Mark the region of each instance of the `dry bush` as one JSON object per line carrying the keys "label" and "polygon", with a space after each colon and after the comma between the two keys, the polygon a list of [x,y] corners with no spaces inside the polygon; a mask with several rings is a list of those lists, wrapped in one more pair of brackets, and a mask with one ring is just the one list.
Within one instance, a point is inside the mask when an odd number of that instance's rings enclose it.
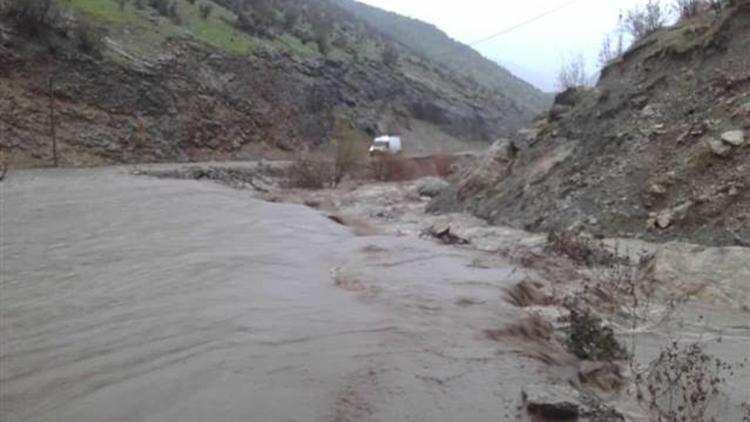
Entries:
{"label": "dry bush", "polygon": [[696,16],[700,13],[703,8],[705,4],[705,0],[675,0],[675,4],[673,6],[682,19],[690,18]]}
{"label": "dry bush", "polygon": [[332,142],[325,147],[315,153],[300,154],[294,159],[292,164],[287,170],[287,182],[290,187],[310,189],[336,188],[347,177],[358,176],[358,173],[366,173],[369,141],[363,137],[347,124],[339,119],[335,124]]}
{"label": "dry bush", "polygon": [[333,178],[333,167],[331,162],[323,159],[313,159],[299,155],[287,169],[286,185],[289,187],[307,189],[323,189],[331,185]]}
{"label": "dry bush", "polygon": [[733,366],[707,353],[703,345],[699,343],[688,344],[683,346],[675,341],[662,350],[659,356],[651,362],[646,372],[636,377],[637,400],[645,408],[652,420],[662,422],[679,422],[684,421],[707,422],[724,421],[710,414],[719,410],[711,406],[721,393],[721,388],[726,382],[725,374],[733,372]]}
{"label": "dry bush", "polygon": [[587,74],[584,56],[580,54],[564,61],[557,77],[557,86],[560,91],[564,91],[571,88],[585,87],[591,84]]}
{"label": "dry bush", "polygon": [[350,125],[340,120],[335,123],[334,132],[334,140],[332,144],[333,166],[333,187],[338,186],[345,177],[353,174],[363,168],[368,158],[368,152],[369,140],[365,138],[354,130]]}
{"label": "dry bush", "polygon": [[580,265],[591,266],[601,265],[604,266],[610,266],[616,264],[622,260],[613,253],[609,252],[601,245],[588,238],[580,236],[574,233],[567,231],[557,232],[553,231],[549,235],[548,243],[545,247],[545,251],[558,255],[567,257],[575,263]]}
{"label": "dry bush", "polygon": [[624,28],[627,33],[631,35],[636,42],[642,39],[665,26],[666,12],[658,1],[654,0],[649,0],[643,8],[637,7],[627,13],[624,22]]}
{"label": "dry bush", "polygon": [[703,14],[712,10],[718,13],[733,3],[728,0],[675,0],[675,1],[672,7],[677,14],[682,19],[689,19]]}

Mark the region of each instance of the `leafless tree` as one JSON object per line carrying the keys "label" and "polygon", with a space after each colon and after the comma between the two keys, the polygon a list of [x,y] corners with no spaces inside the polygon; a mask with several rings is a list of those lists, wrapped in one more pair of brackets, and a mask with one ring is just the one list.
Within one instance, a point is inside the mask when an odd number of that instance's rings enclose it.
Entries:
{"label": "leafless tree", "polygon": [[559,72],[557,80],[558,89],[562,91],[570,88],[590,86],[590,82],[586,72],[585,60],[582,54],[578,54],[569,59],[564,60],[563,64]]}
{"label": "leafless tree", "polygon": [[624,20],[624,27],[627,33],[632,36],[636,42],[651,34],[665,25],[667,13],[659,1],[649,0],[643,8],[638,7],[628,12]]}

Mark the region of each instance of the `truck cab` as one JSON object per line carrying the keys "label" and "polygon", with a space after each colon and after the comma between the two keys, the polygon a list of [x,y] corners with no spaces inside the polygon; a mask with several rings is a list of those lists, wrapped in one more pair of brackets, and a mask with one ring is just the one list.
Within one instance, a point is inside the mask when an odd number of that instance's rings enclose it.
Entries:
{"label": "truck cab", "polygon": [[370,155],[381,155],[379,154],[396,155],[402,153],[402,145],[401,138],[396,136],[381,136],[374,139],[372,144],[369,150]]}

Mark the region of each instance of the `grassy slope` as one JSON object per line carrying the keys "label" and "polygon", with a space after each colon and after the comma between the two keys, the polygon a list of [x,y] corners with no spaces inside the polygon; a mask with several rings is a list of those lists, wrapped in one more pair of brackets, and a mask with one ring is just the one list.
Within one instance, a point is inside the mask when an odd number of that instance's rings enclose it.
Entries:
{"label": "grassy slope", "polygon": [[213,8],[207,20],[201,18],[199,10],[200,1],[192,4],[184,0],[177,0],[178,8],[181,21],[179,25],[167,18],[159,16],[148,7],[141,11],[128,2],[122,10],[114,0],[66,0],[61,3],[77,15],[86,17],[107,28],[111,38],[115,39],[130,54],[143,57],[153,56],[162,52],[162,43],[171,37],[188,37],[230,54],[245,54],[257,48],[266,48],[287,50],[302,56],[318,56],[317,48],[311,45],[305,45],[298,39],[287,34],[274,40],[258,39],[234,28],[231,23],[236,19],[234,13],[219,5],[210,1],[202,0],[203,4],[210,4]]}

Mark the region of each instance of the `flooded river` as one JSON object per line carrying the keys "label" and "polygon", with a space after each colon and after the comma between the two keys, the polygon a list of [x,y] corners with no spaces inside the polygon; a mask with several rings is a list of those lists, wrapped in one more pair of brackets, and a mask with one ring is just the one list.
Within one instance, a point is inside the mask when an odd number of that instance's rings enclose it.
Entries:
{"label": "flooded river", "polygon": [[501,300],[501,289],[520,280],[521,274],[508,264],[476,266],[477,252],[452,248],[415,237],[359,236],[315,210],[301,206],[263,202],[244,192],[208,183],[136,177],[121,169],[20,171],[12,174],[2,185],[2,252],[0,410],[4,421],[456,421],[516,420],[521,387],[541,380],[534,363],[485,338],[481,331],[518,317],[521,312]]}

